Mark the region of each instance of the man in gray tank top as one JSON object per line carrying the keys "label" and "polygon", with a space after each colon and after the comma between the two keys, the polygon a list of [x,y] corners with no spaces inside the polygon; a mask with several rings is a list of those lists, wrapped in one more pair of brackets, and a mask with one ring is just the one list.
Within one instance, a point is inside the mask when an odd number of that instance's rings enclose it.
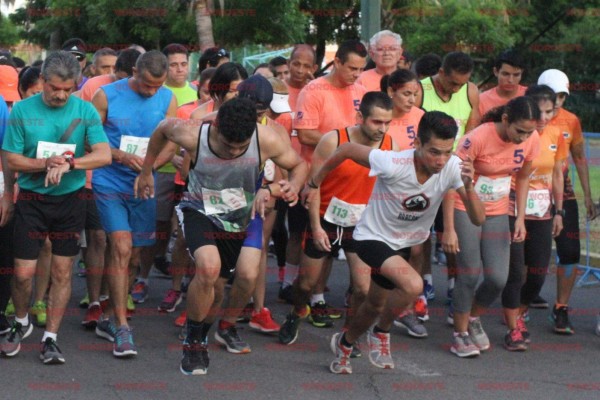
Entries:
{"label": "man in gray tank top", "polygon": [[236,98],[221,105],[215,123],[203,123],[198,130],[198,124],[190,121],[175,119],[164,120],[154,132],[150,141],[142,170],[136,181],[134,190],[137,196],[146,199],[154,197],[154,182],[152,174],[153,161],[169,140],[184,148],[190,155],[192,162],[187,190],[178,209],[179,219],[189,252],[194,258],[196,273],[189,287],[187,307],[187,335],[183,345],[183,356],[180,366],[181,372],[187,375],[206,375],[209,362],[207,347],[207,335],[211,325],[204,322],[214,301],[216,284],[220,276],[228,275],[235,264],[245,237],[245,232],[251,217],[256,213],[264,216],[264,206],[270,195],[268,190],[257,191],[257,185],[265,160],[270,159],[278,166],[289,171],[289,180],[281,180],[271,195],[278,196],[293,205],[298,201],[298,192],[305,181],[308,170],[307,165],[287,143],[281,141],[278,134],[267,126],[256,124],[256,106],[251,100]]}

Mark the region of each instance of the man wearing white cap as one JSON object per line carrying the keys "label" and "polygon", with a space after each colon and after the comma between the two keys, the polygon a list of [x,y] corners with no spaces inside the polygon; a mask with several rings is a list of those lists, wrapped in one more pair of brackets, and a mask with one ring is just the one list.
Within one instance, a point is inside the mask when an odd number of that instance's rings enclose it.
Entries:
{"label": "man wearing white cap", "polygon": [[[564,173],[564,184],[563,207],[565,214],[563,218],[564,229],[559,236],[555,238],[559,262],[557,266],[557,298],[551,314],[554,324],[554,332],[562,334],[574,334],[574,330],[570,323],[568,315],[568,302],[577,276],[575,270],[580,258],[579,222],[578,207],[572,183],[569,178],[568,163]],[[565,140],[569,147],[571,156],[575,165],[583,191],[588,221],[596,218],[596,210],[592,198],[589,181],[589,174],[587,162],[584,150],[584,141],[581,125],[577,116],[563,108],[564,103],[569,93],[569,79],[565,73],[556,69],[550,69],[543,72],[538,79],[538,84],[550,86],[557,95],[555,114],[549,124],[557,126],[561,129]]]}

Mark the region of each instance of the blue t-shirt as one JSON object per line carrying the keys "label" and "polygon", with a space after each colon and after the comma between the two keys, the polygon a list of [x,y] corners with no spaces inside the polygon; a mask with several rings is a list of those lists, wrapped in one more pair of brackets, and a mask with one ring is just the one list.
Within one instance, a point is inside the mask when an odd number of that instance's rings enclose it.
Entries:
{"label": "blue t-shirt", "polygon": [[[127,78],[101,87],[107,98],[108,106],[104,129],[109,141],[110,147],[116,149],[120,149],[122,140],[124,136],[139,138],[149,138],[159,123],[165,118],[173,95],[171,91],[162,86],[152,97],[144,97],[131,89]],[[96,190],[106,193],[125,193],[133,195],[133,185],[138,173],[126,166],[113,160],[112,164],[94,171],[92,184]],[[126,152],[132,152],[136,150],[125,149]]]}
{"label": "blue t-shirt", "polygon": [[9,116],[8,108],[3,96],[0,95],[0,148],[2,145],[3,141]]}
{"label": "blue t-shirt", "polygon": [[[61,107],[51,107],[44,103],[41,93],[15,103],[8,121],[8,125],[2,147],[5,151],[24,155],[29,158],[47,158],[56,154],[63,154],[65,150],[57,149],[57,145],[70,145],[70,149],[74,147],[74,158],[85,156],[85,144],[94,145],[98,143],[107,142],[98,113],[91,103],[82,100],[74,96],[70,96],[66,104]],[[56,195],[62,195],[74,192],[85,185],[86,175],[85,170],[75,170],[64,174],[59,185],[51,185],[44,187],[45,173],[19,173],[17,182],[20,188],[33,191],[41,194]],[[76,118],[81,120],[70,136],[64,143],[60,143],[60,139]]]}

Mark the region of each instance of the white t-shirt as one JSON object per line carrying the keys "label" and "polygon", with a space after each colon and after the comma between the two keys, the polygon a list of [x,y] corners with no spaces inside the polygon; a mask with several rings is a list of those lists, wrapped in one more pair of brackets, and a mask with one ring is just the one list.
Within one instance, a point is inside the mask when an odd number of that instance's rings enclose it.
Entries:
{"label": "white t-shirt", "polygon": [[427,239],[438,209],[446,192],[450,189],[458,189],[464,185],[461,179],[460,164],[460,159],[453,155],[440,173],[432,175],[424,184],[420,184],[417,180],[414,164],[414,148],[400,152],[376,150],[371,151],[369,157],[371,168],[369,175],[377,177],[368,205],[354,231],[353,238],[357,240],[377,240],[385,243],[394,250],[410,247],[422,243]]}

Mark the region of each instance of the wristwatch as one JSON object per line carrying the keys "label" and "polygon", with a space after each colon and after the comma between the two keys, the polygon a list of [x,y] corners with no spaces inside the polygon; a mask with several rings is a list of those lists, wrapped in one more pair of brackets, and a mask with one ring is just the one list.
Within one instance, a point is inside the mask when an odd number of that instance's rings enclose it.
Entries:
{"label": "wristwatch", "polygon": [[555,215],[559,215],[564,218],[566,213],[564,209],[559,209],[555,210],[554,216]]}

